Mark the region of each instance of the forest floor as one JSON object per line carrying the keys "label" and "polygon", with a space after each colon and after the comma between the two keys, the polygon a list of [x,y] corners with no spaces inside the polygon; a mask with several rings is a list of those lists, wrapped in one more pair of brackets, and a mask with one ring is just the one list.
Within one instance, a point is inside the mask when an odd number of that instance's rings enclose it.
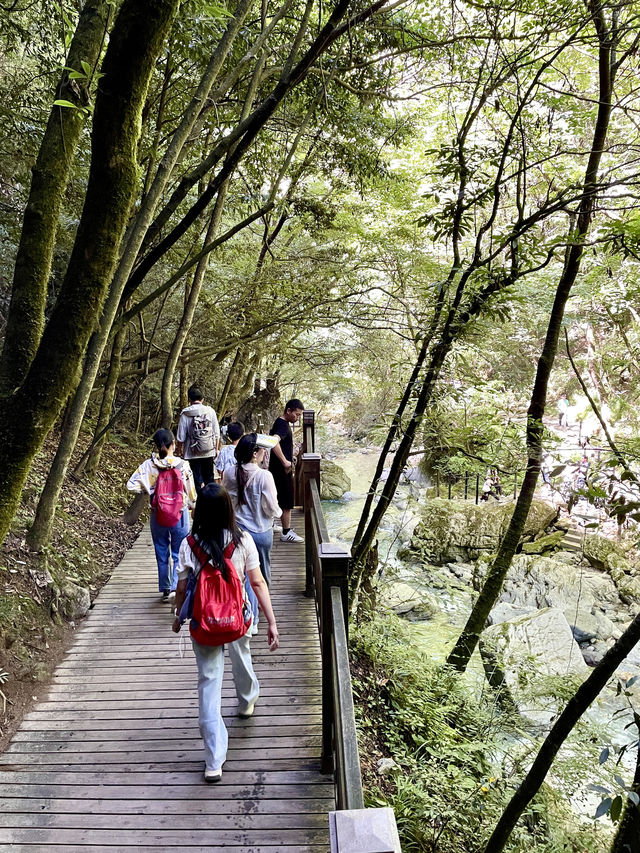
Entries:
{"label": "forest floor", "polygon": [[[72,641],[75,625],[62,619],[58,611],[57,587],[65,579],[88,589],[93,600],[140,531],[141,523],[128,527],[120,518],[130,500],[124,484],[145,454],[144,448],[125,443],[115,435],[104,452],[98,475],[94,480],[67,478],[57,513],[52,541],[43,553],[37,554],[29,549],[26,538],[50,464],[57,447],[58,434],[52,432],[38,457],[24,490],[22,504],[11,531],[0,551],[0,731],[0,751],[5,748],[29,707],[43,695],[57,663],[61,660]],[[82,436],[77,451],[77,459],[88,445],[88,436]]]}

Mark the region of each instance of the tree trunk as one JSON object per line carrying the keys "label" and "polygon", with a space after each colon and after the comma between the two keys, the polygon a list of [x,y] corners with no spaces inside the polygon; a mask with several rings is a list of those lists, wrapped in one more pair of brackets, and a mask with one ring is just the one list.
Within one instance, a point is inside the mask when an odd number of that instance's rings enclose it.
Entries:
{"label": "tree trunk", "polygon": [[[640,805],[634,803],[627,798],[623,813],[611,849],[611,853],[640,853]],[[640,797],[640,743],[637,748],[635,773],[631,789]],[[637,733],[640,738],[640,723],[636,718]]]}
{"label": "tree trunk", "polygon": [[[161,421],[163,428],[170,429],[173,423],[173,381],[176,368],[194,318],[201,290],[209,264],[209,256],[204,256],[197,265],[183,314],[172,342],[163,375],[161,390],[162,417]],[[204,246],[215,240],[222,216],[228,182],[225,182],[217,197],[204,240]]]}
{"label": "tree trunk", "polygon": [[[9,310],[2,354],[0,358],[0,391],[8,395],[22,383],[36,352],[43,332],[48,284],[60,212],[76,149],[87,115],[83,108],[89,103],[92,76],[85,79],[69,80],[69,71],[64,70],[55,94],[55,99],[69,101],[77,107],[52,106],[35,164],[16,257]],[[106,30],[109,6],[106,0],[87,0],[80,15],[65,64],[68,68],[82,71],[81,61],[87,62],[93,69],[98,61]]]}
{"label": "tree trunk", "polygon": [[[92,441],[93,449],[84,467],[84,471],[88,477],[92,477],[96,475],[100,461],[103,447],[108,438],[109,432],[102,434],[110,420],[116,393],[120,373],[123,347],[127,329],[123,327],[115,334],[112,345],[107,381],[103,390],[103,395],[99,414]],[[76,474],[81,475],[83,471],[79,470]]]}
{"label": "tree trunk", "polygon": [[46,484],[47,496],[38,526],[38,533],[34,533],[32,538],[41,547],[47,542],[50,535],[55,509],[99,367],[121,300],[123,291],[145,234],[152,219],[157,204],[216,77],[250,6],[250,0],[241,0],[236,14],[216,47],[206,71],[178,127],[160,164],[149,191],[143,201],[126,240],[126,246],[116,270],[98,329],[91,337],[80,382],[73,398],[69,430],[63,434]]}
{"label": "tree trunk", "polygon": [[607,135],[611,113],[613,80],[611,65],[611,39],[606,31],[601,7],[590,7],[599,38],[599,103],[591,150],[583,184],[584,190],[579,207],[576,226],[570,234],[570,242],[563,271],[557,288],[543,348],[538,364],[527,417],[526,438],[528,453],[527,469],[511,520],[499,548],[497,556],[488,571],[486,580],[463,630],[447,659],[448,663],[460,671],[464,671],[477,644],[490,612],[499,596],[525,525],[538,479],[542,455],[543,418],[546,401],[548,383],[554,363],[565,307],[580,268],[581,259],[597,193],[598,170]]}
{"label": "tree trunk", "polygon": [[530,769],[503,813],[485,848],[484,853],[501,853],[512,831],[521,815],[540,788],[560,748],[582,715],[596,698],[622,662],[640,640],[640,615],[638,615],[574,694],[546,737]]}
{"label": "tree trunk", "polygon": [[112,32],[99,85],[93,125],[91,165],[84,206],[69,264],[56,305],[24,382],[7,400],[0,415],[0,468],[4,474],[0,488],[0,541],[4,540],[16,510],[30,466],[70,392],[90,336],[95,326],[116,261],[138,182],[137,153],[141,115],[150,77],[178,4],[178,0],[124,0]]}
{"label": "tree trunk", "polygon": [[241,354],[241,349],[238,348],[228,372],[223,390],[218,401],[217,410],[220,417],[224,417],[226,409],[233,378],[237,369]]}

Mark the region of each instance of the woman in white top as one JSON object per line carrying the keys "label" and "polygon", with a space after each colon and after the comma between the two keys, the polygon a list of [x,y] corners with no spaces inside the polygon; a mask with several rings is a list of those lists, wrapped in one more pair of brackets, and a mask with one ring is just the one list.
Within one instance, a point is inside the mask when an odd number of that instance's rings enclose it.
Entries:
{"label": "woman in white top", "polygon": [[[171,430],[160,429],[152,436],[157,451],[151,454],[151,458],[145,460],[131,476],[127,484],[127,490],[136,493],[148,493],[151,505],[150,528],[157,562],[159,590],[162,594],[162,601],[167,602],[171,591],[176,590],[178,555],[180,545],[189,532],[189,507],[193,506],[196,494],[192,473],[188,463],[174,454],[175,448],[175,439]],[[153,498],[160,473],[176,469],[182,482],[182,506],[177,506],[178,515],[172,527],[163,525],[153,504]]]}
{"label": "woman in white top", "polygon": [[[275,482],[272,474],[261,467],[266,449],[259,444],[262,437],[252,432],[241,437],[235,448],[236,465],[226,469],[223,474],[223,484],[230,494],[238,525],[250,534],[257,548],[262,574],[268,586],[271,580],[270,556],[273,543],[273,519],[281,517],[282,511],[278,504]],[[246,584],[248,598],[251,605],[253,616],[252,632],[256,633],[259,619],[258,603],[252,589]]]}
{"label": "woman in white top", "polygon": [[260,560],[260,568],[268,585],[271,579],[270,554],[273,543],[273,519],[281,517],[282,511],[278,504],[275,482],[272,473],[260,467],[265,451],[264,447],[260,446],[260,437],[255,433],[249,433],[241,438],[235,449],[236,466],[224,470],[223,484],[231,496],[238,525],[250,534],[256,546]]}
{"label": "woman in white top", "polygon": [[[267,586],[259,569],[258,555],[252,538],[237,527],[230,497],[223,487],[213,483],[204,486],[197,500],[194,516],[192,534],[198,546],[211,556],[211,562],[219,567],[224,574],[227,569],[222,553],[232,540],[236,546],[230,559],[241,581],[247,577],[268,622],[267,642],[271,652],[278,648],[278,632]],[[199,726],[205,749],[205,781],[211,783],[220,781],[228,745],[228,736],[221,712],[221,699],[224,668],[224,646],[205,646],[191,638],[198,669]],[[243,718],[252,717],[259,693],[259,684],[252,665],[250,646],[250,632],[227,645],[238,701],[238,715]],[[179,552],[179,579],[176,595],[176,607],[179,614],[185,597],[189,575],[200,571],[200,562],[185,538]],[[177,616],[172,627],[176,633],[180,631],[181,620]]]}

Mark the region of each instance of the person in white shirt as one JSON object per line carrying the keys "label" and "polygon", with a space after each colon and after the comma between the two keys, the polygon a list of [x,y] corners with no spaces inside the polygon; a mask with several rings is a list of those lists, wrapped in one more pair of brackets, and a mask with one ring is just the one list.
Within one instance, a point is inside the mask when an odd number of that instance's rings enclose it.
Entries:
{"label": "person in white shirt", "polygon": [[180,416],[176,433],[178,454],[183,456],[188,461],[194,476],[196,490],[199,495],[204,485],[214,481],[214,461],[217,455],[219,445],[220,431],[217,415],[212,407],[204,404],[202,391],[193,384],[188,390],[190,405],[183,409]]}
{"label": "person in white shirt", "polygon": [[[163,602],[168,602],[170,594],[177,588],[177,564],[180,545],[189,532],[189,508],[193,505],[196,495],[191,469],[183,459],[175,455],[175,441],[172,431],[160,428],[153,436],[156,451],[137,468],[127,483],[127,490],[137,494],[148,493],[151,508],[150,527],[158,569],[158,582]],[[178,469],[182,482],[182,507],[179,518],[173,526],[167,527],[160,522],[153,504],[153,497],[161,470]]]}
{"label": "person in white shirt", "polygon": [[235,455],[235,448],[245,431],[244,426],[241,422],[234,421],[228,424],[226,434],[231,443],[223,446],[215,460],[215,466],[221,477],[225,470],[230,467],[235,466],[236,462]]}
{"label": "person in white shirt", "polygon": [[[225,571],[223,551],[233,540],[235,547],[230,558],[241,582],[249,581],[268,623],[267,642],[270,651],[275,651],[279,645],[278,631],[267,585],[259,568],[259,561],[253,539],[237,527],[230,497],[221,485],[214,483],[205,486],[197,500],[194,516],[192,534],[196,545],[211,556],[211,561]],[[228,745],[228,735],[222,716],[221,708],[224,667],[224,646],[209,646],[200,644],[191,638],[198,669],[199,727],[204,742],[205,760],[204,780],[210,784],[220,781]],[[259,684],[252,664],[250,646],[250,631],[227,645],[238,702],[238,717],[247,718],[253,715],[259,692]],[[176,594],[176,613],[180,613],[186,595],[189,575],[199,573],[201,564],[188,542],[185,538],[179,553],[179,579]],[[173,631],[178,633],[182,624],[178,615],[173,624]]]}

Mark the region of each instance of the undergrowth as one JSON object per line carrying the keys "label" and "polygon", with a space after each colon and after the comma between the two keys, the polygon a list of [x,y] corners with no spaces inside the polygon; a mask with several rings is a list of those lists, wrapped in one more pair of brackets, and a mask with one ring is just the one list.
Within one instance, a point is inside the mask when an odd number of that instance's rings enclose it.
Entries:
{"label": "undergrowth", "polygon": [[[10,532],[0,550],[0,671],[6,674],[2,688],[7,703],[0,698],[0,745],[5,743],[34,697],[37,685],[48,680],[52,668],[70,640],[73,627],[64,622],[58,611],[57,591],[64,582],[71,582],[88,589],[93,599],[140,531],[140,524],[130,528],[119,519],[131,499],[125,488],[126,480],[147,452],[147,448],[113,436],[104,452],[97,478],[92,479],[67,477],[56,513],[54,530],[50,544],[38,555],[29,549],[26,539],[57,443],[57,434],[51,433],[35,462],[24,489],[21,504]],[[75,455],[76,460],[87,445],[89,434],[82,434]]]}
{"label": "undergrowth", "polygon": [[[436,664],[412,645],[408,626],[392,614],[353,626],[350,642],[353,665],[352,675],[366,805],[393,807],[404,853],[480,853],[532,757],[537,740],[531,738],[519,716],[501,711],[490,691],[478,699],[471,692],[463,676],[443,665]],[[555,788],[545,785],[520,821],[507,849],[514,853],[601,853],[608,848],[609,830],[576,816]],[[378,761],[390,757],[397,765],[383,776],[378,771]],[[576,760],[569,755],[566,770],[570,777]],[[584,756],[581,752],[580,766],[584,771]]]}

